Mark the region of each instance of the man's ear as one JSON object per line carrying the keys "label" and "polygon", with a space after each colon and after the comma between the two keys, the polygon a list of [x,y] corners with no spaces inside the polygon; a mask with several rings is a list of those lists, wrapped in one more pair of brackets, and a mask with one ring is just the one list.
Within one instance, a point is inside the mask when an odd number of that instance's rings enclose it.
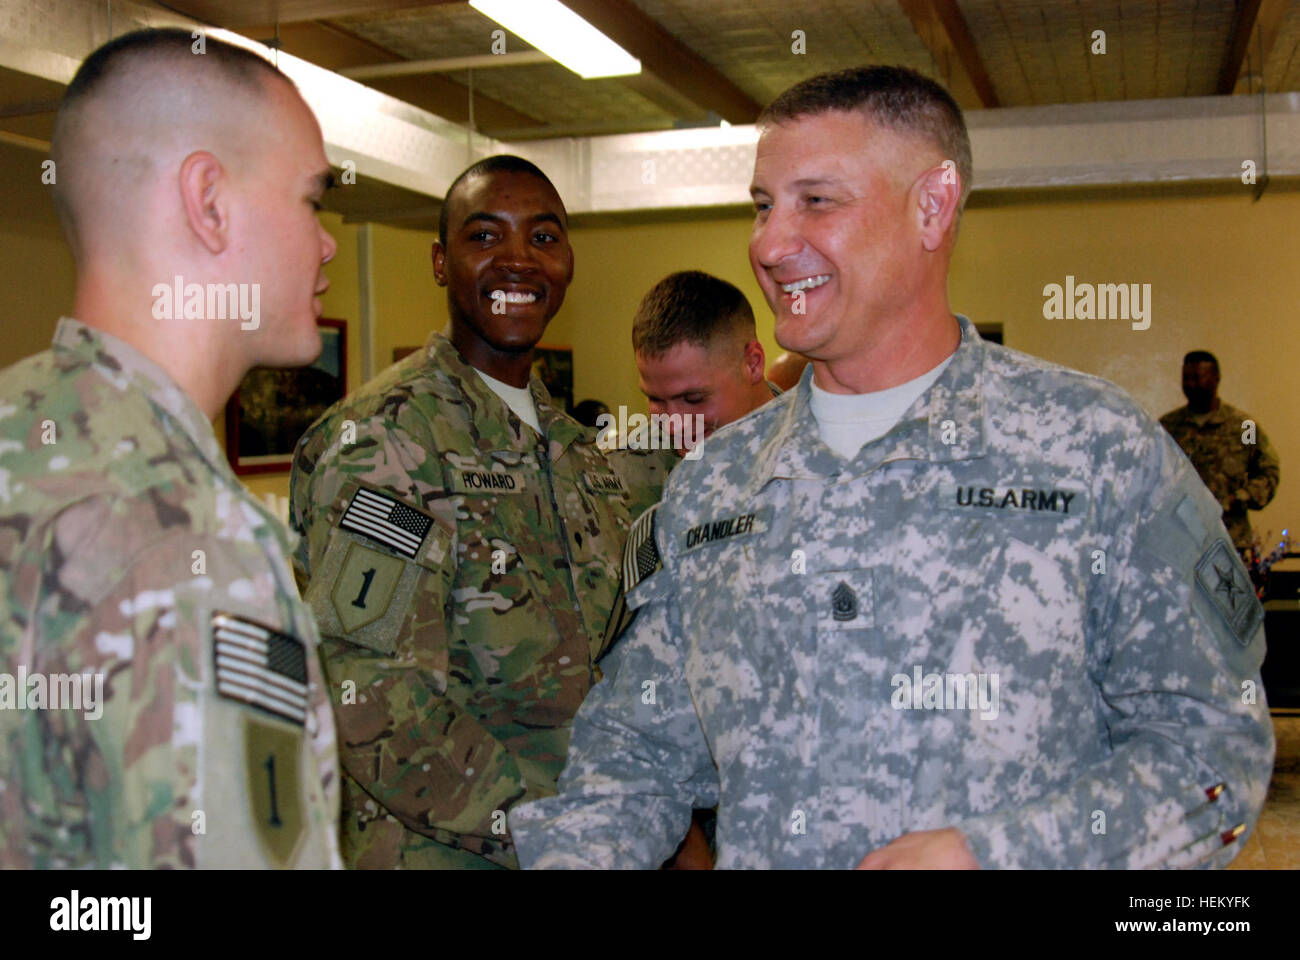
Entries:
{"label": "man's ear", "polygon": [[182,205],[190,229],[211,254],[221,254],[229,244],[230,215],[227,207],[230,181],[226,171],[218,159],[208,151],[195,151],[186,157],[180,167],[178,183]]}
{"label": "man's ear", "polygon": [[962,190],[960,175],[951,161],[945,162],[926,171],[916,182],[917,212],[923,246],[929,252],[934,252],[943,245],[956,218]]}
{"label": "man's ear", "polygon": [[438,286],[446,287],[447,281],[445,268],[446,258],[446,247],[441,241],[435,240],[431,247],[431,255],[434,278]]}
{"label": "man's ear", "polygon": [[764,381],[766,368],[765,359],[765,351],[759,340],[751,339],[745,344],[744,351],[743,369],[748,383],[755,384]]}

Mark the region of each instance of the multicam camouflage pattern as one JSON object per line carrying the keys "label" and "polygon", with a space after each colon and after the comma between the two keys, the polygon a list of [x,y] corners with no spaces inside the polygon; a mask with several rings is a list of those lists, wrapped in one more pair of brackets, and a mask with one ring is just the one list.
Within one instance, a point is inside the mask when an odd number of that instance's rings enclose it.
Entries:
{"label": "multicam camouflage pattern", "polygon": [[[822,444],[809,406],[810,380],[706,440],[702,458],[676,468],[656,514],[656,541],[664,566],[628,592],[638,618],[604,662],[606,676],[580,710],[558,796],[516,807],[510,817],[523,866],[653,867],[672,853],[695,809],[718,803],[719,867],[849,867],[904,833],[956,826],[983,867],[1124,867],[1223,864],[1238,851],[1220,836],[1257,818],[1271,771],[1274,742],[1257,670],[1263,656],[1262,613],[1209,497],[1170,438],[1127,397],[1107,383],[982,341],[963,317],[961,345],[947,369],[892,430],[845,463]],[[952,694],[898,697],[918,672],[998,681],[995,709],[971,710]]]}
{"label": "multicam camouflage pattern", "polygon": [[[58,327],[52,348],[0,373],[0,673],[102,674],[105,705],[97,720],[81,710],[0,710],[0,865],[7,867],[340,867],[337,845],[338,776],[333,720],[315,657],[317,635],[309,610],[299,601],[289,568],[289,533],[244,490],[229,469],[206,418],[164,371],[118,339],[66,318]],[[295,721],[217,692],[213,614],[255,622],[294,637],[309,680],[305,716]]]}
{"label": "multicam camouflage pattern", "polygon": [[[326,672],[336,704],[344,774],[343,852],[346,863],[358,867],[517,866],[504,811],[522,797],[552,794],[565,757],[572,718],[596,678],[631,513],[631,490],[594,443],[594,434],[559,411],[535,375],[529,384],[545,439],[521,422],[441,334],[330,411],[299,442],[290,490],[292,524],[305,535],[294,562],[322,628]],[[359,489],[392,502],[419,537],[409,557],[382,539],[345,526]]]}
{"label": "multicam camouflage pattern", "polygon": [[676,454],[670,449],[648,450],[637,450],[623,446],[605,450],[607,458],[627,484],[629,513],[635,518],[659,501],[668,476],[678,461]]}
{"label": "multicam camouflage pattern", "polygon": [[1159,420],[1191,461],[1202,480],[1219,503],[1223,513],[1223,521],[1235,546],[1241,550],[1253,544],[1253,534],[1247,511],[1263,509],[1273,498],[1279,482],[1280,466],[1278,456],[1262,430],[1256,426],[1253,444],[1244,441],[1247,431],[1246,421],[1255,422],[1245,412],[1221,402],[1219,408],[1204,415],[1194,414],[1187,405],[1166,414]]}

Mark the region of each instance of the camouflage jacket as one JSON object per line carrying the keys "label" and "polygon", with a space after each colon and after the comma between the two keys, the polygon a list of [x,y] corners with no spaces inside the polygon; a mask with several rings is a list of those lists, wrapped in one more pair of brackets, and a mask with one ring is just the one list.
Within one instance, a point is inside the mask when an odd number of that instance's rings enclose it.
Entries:
{"label": "camouflage jacket", "polygon": [[529,381],[544,439],[512,413],[440,333],[426,345],[326,413],[298,443],[291,486],[292,524],[305,534],[295,562],[324,637],[325,665],[337,711],[344,775],[344,861],[356,867],[416,867],[464,863],[467,853],[506,867],[516,865],[504,811],[521,797],[551,794],[565,757],[572,717],[595,680],[630,518],[628,485],[596,447],[593,434],[555,408],[538,378]]}
{"label": "camouflage jacket", "polygon": [[1252,433],[1245,424],[1250,418],[1248,414],[1221,402],[1218,408],[1203,416],[1194,414],[1187,405],[1165,414],[1160,421],[1186,455],[1223,510],[1223,521],[1235,545],[1239,548],[1251,547],[1253,536],[1247,509],[1263,509],[1273,498],[1279,482],[1280,468],[1278,456],[1262,430],[1256,427]]}
{"label": "camouflage jacket", "polygon": [[[853,867],[868,853],[909,832],[958,827],[983,867],[1129,867],[1226,862],[1261,809],[1272,765],[1274,739],[1257,672],[1263,655],[1262,612],[1211,500],[1167,434],[1117,387],[983,341],[963,317],[962,341],[950,364],[893,428],[846,463],[823,444],[809,406],[811,368],[791,391],[706,439],[701,459],[676,467],[651,525],[662,565],[628,590],[638,617],[605,662],[606,675],[579,711],[559,795],[515,808],[509,816],[523,866],[652,867],[670,855],[687,828],[691,809],[718,803],[718,867]],[[640,552],[640,521],[628,544],[629,556]]]}
{"label": "camouflage jacket", "polygon": [[315,625],[291,578],[289,533],[241,485],[228,467],[206,417],[161,368],[109,334],[64,318],[51,349],[0,372],[0,737],[0,866],[49,867],[337,867],[338,773],[332,714],[320,675]]}

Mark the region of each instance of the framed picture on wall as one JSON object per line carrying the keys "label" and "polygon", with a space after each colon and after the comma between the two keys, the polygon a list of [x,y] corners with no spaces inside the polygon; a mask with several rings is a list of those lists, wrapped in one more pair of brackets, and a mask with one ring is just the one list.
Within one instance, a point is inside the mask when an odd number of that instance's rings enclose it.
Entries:
{"label": "framed picture on wall", "polygon": [[311,366],[289,369],[255,368],[249,371],[226,405],[226,457],[238,475],[289,471],[295,444],[309,426],[330,406],[346,395],[346,324],[344,320],[321,318],[317,321],[322,341],[321,356]]}
{"label": "framed picture on wall", "polygon": [[571,347],[540,344],[536,347],[532,368],[544,385],[559,408],[567,413],[571,412],[575,403],[574,394],[574,377],[573,352]]}

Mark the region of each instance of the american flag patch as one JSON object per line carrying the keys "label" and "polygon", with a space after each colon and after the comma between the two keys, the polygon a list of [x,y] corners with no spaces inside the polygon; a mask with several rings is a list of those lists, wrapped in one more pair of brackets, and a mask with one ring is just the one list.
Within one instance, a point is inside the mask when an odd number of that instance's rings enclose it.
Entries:
{"label": "american flag patch", "polygon": [[358,488],[340,522],[340,527],[366,536],[411,559],[418,555],[420,546],[433,523],[431,518],[409,507],[394,497],[364,488]]}
{"label": "american flag patch", "polygon": [[631,528],[625,547],[623,564],[622,583],[624,591],[629,591],[660,568],[660,559],[654,538],[656,504],[644,512],[635,522]]}
{"label": "american flag patch", "polygon": [[251,620],[215,611],[211,618],[217,690],[220,695],[252,705],[300,725],[305,724],[307,709],[307,667],[305,646],[297,639]]}

